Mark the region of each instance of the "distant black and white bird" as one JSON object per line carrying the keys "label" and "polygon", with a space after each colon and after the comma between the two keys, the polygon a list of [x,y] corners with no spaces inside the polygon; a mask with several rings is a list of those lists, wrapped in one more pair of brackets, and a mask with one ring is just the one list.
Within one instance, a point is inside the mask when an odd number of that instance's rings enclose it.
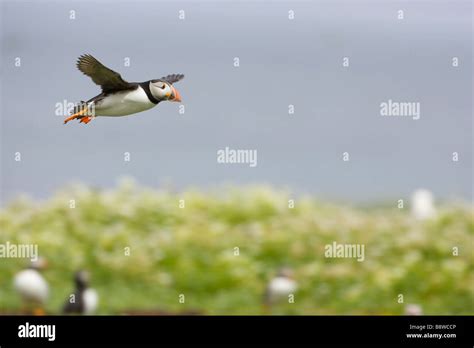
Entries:
{"label": "distant black and white bird", "polygon": [[46,260],[42,258],[37,258],[36,260],[32,261],[28,267],[15,275],[14,280],[14,288],[20,296],[22,298],[24,309],[28,311],[32,310],[32,313],[36,315],[45,315],[44,306],[49,296],[49,288],[48,284],[41,274],[41,271],[46,268],[47,264]]}
{"label": "distant black and white bird", "polygon": [[74,119],[79,119],[81,123],[89,123],[94,116],[122,116],[129,115],[144,111],[152,108],[162,101],[169,101],[180,102],[181,98],[179,92],[172,85],[185,77],[181,74],[173,74],[157,79],[150,80],[143,82],[128,82],[123,79],[120,74],[106,67],[91,55],[87,54],[79,57],[77,64],[78,69],[93,80],[93,82],[101,87],[102,93],[92,98],[86,102],[81,102],[75,107],[72,115],[64,120],[64,124]]}
{"label": "distant black and white bird", "polygon": [[418,220],[428,220],[436,216],[436,210],[434,202],[434,197],[432,193],[428,190],[424,189],[418,189],[412,194],[411,203],[411,207],[412,215]]}
{"label": "distant black and white bird", "polygon": [[277,274],[267,285],[264,297],[264,306],[266,311],[270,310],[273,305],[279,302],[289,301],[289,295],[294,294],[298,287],[297,283],[294,279],[292,268],[284,267],[279,270]]}
{"label": "distant black and white bird", "polygon": [[65,304],[63,308],[63,313],[68,314],[83,314],[87,315],[94,314],[97,308],[99,299],[97,293],[93,288],[89,288],[90,278],[89,273],[82,270],[75,273],[74,279],[75,285],[75,290],[73,294],[69,297]]}

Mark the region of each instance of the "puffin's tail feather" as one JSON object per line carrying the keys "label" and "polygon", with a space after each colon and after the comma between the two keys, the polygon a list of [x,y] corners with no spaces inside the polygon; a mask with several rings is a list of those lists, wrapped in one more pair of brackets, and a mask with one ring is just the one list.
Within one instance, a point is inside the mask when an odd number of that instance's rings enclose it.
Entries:
{"label": "puffin's tail feather", "polygon": [[76,103],[70,113],[70,115],[78,114],[79,113],[83,111],[88,108],[88,106],[87,102],[83,101],[79,101],[81,102]]}

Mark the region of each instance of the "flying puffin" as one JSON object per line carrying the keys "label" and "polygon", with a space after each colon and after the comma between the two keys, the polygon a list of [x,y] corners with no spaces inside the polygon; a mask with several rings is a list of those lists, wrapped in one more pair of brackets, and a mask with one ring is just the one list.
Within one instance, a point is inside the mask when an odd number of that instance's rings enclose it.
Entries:
{"label": "flying puffin", "polygon": [[141,82],[128,82],[122,79],[120,74],[106,67],[91,55],[87,54],[79,57],[77,63],[77,68],[86,75],[90,77],[94,83],[101,87],[102,93],[85,102],[82,101],[75,106],[73,110],[72,115],[64,120],[65,124],[74,119],[79,119],[81,123],[89,123],[94,116],[122,116],[129,115],[150,109],[157,105],[160,101],[169,101],[180,102],[181,98],[179,93],[172,84],[184,78],[183,74],[173,74],[157,79]]}
{"label": "flying puffin", "polygon": [[15,275],[14,280],[14,288],[21,297],[25,307],[29,312],[31,307],[33,315],[44,315],[45,313],[43,307],[47,300],[49,292],[48,284],[41,274],[40,271],[46,268],[47,264],[45,260],[46,259],[38,258],[36,260],[32,260],[29,266]]}
{"label": "flying puffin", "polygon": [[267,312],[271,309],[271,306],[279,302],[288,301],[288,297],[290,294],[294,294],[298,287],[297,283],[293,278],[293,270],[287,267],[282,267],[274,278],[270,280],[267,286],[264,297],[264,311]]}
{"label": "flying puffin", "polygon": [[94,313],[97,307],[98,303],[98,296],[97,292],[93,289],[89,287],[90,277],[88,272],[82,270],[75,273],[74,278],[75,285],[76,287],[73,296],[69,297],[65,304],[63,308],[63,314],[82,314],[89,315]]}

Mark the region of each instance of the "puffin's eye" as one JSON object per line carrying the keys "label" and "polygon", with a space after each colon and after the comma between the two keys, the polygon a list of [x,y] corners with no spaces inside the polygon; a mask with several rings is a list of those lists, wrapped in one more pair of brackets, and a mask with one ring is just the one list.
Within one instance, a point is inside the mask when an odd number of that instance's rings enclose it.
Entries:
{"label": "puffin's eye", "polygon": [[166,86],[164,83],[163,83],[161,87],[160,88],[164,90]]}

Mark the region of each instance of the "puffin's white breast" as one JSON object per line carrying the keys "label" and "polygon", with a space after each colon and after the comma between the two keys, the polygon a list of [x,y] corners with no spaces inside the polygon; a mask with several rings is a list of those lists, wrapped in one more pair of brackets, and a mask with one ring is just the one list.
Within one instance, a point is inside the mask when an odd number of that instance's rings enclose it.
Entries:
{"label": "puffin's white breast", "polygon": [[95,104],[95,116],[123,116],[136,113],[150,109],[156,105],[149,100],[144,90],[140,86],[136,89],[131,91],[124,91],[111,94],[107,96]]}
{"label": "puffin's white breast", "polygon": [[426,220],[435,217],[436,213],[434,202],[433,194],[429,191],[424,189],[419,189],[414,192],[412,196],[411,205],[412,203],[411,211],[412,209],[412,214],[416,219],[421,220]]}
{"label": "puffin's white breast", "polygon": [[273,298],[278,297],[282,297],[287,296],[292,293],[296,291],[297,287],[297,285],[295,281],[291,279],[284,277],[277,277],[275,278],[270,281],[268,289],[269,291],[269,295]]}
{"label": "puffin's white breast", "polygon": [[82,293],[83,298],[84,308],[84,314],[92,314],[96,311],[98,303],[98,296],[97,292],[93,289],[87,289]]}
{"label": "puffin's white breast", "polygon": [[47,283],[38,271],[32,269],[28,269],[20,272],[15,276],[14,281],[14,286],[18,293],[22,296],[24,300],[38,302],[42,303],[46,302],[48,295],[48,285]]}

